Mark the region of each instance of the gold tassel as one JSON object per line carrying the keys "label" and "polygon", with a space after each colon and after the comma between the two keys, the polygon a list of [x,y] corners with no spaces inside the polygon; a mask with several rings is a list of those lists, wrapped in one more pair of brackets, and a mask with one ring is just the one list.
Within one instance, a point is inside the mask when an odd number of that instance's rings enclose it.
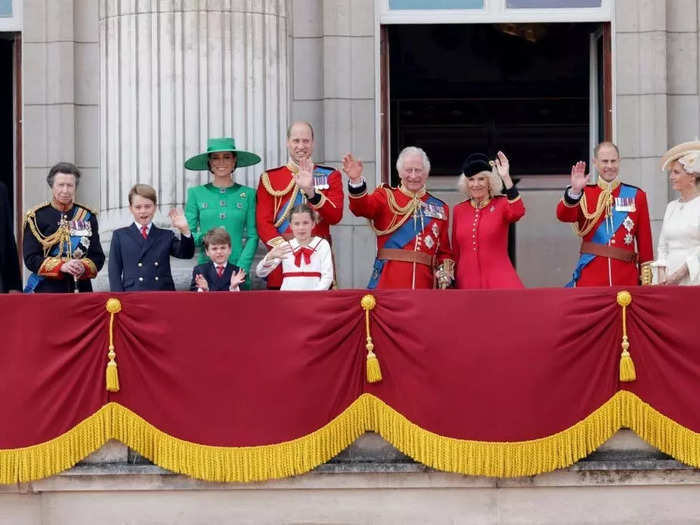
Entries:
{"label": "gold tassel", "polygon": [[375,383],[381,381],[382,377],[380,364],[376,355],[374,352],[374,345],[372,341],[370,330],[370,311],[376,307],[376,300],[374,296],[370,294],[363,296],[361,301],[361,305],[365,312],[366,342],[367,355],[366,362],[366,378],[369,383]]}
{"label": "gold tassel", "polygon": [[623,333],[621,345],[622,349],[619,368],[619,378],[621,382],[631,382],[636,380],[636,370],[631,355],[628,350],[630,345],[627,334],[626,319],[626,308],[632,301],[632,296],[627,290],[618,292],[617,297],[617,302],[622,308],[622,323]]}
{"label": "gold tassel", "polygon": [[108,361],[106,369],[106,390],[110,392],[118,392],[120,389],[117,365],[115,360],[116,356],[113,340],[113,326],[115,314],[121,312],[121,304],[119,300],[115,298],[109,298],[106,304],[106,308],[110,315],[109,330],[109,342]]}

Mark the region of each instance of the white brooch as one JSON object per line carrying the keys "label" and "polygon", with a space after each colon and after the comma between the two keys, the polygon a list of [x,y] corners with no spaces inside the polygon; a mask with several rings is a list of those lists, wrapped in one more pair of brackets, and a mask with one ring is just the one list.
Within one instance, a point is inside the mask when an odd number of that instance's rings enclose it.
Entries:
{"label": "white brooch", "polygon": [[495,206],[492,205],[489,209],[489,210],[491,213],[495,211]]}
{"label": "white brooch", "polygon": [[433,238],[429,235],[426,235],[424,239],[425,244],[428,249],[432,249],[432,248],[434,244]]}
{"label": "white brooch", "polygon": [[634,239],[633,235],[632,234],[628,232],[625,236],[624,239],[624,243],[627,245],[631,245]]}
{"label": "white brooch", "polygon": [[633,228],[635,224],[633,220],[632,220],[630,216],[627,216],[623,223],[623,225],[628,232],[630,232]]}

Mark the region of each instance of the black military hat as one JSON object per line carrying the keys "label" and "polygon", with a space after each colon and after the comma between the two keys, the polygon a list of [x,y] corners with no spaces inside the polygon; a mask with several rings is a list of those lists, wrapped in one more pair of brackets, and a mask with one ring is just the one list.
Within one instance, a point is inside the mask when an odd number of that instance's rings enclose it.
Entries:
{"label": "black military hat", "polygon": [[491,171],[491,166],[488,157],[481,153],[472,153],[467,157],[462,166],[462,173],[467,177],[472,177],[472,176],[485,171]]}

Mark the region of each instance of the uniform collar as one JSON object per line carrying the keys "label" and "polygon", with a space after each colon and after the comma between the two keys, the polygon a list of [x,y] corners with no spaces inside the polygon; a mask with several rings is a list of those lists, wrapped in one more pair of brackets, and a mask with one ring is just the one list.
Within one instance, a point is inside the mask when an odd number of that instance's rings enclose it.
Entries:
{"label": "uniform collar", "polygon": [[70,211],[73,207],[74,206],[74,202],[72,202],[68,205],[64,205],[52,199],[50,205],[55,209],[59,211],[64,213]]}
{"label": "uniform collar", "polygon": [[421,199],[424,195],[425,197],[426,191],[425,186],[423,186],[420,190],[416,192],[412,192],[406,188],[404,187],[403,183],[401,183],[398,189],[405,195],[410,198],[412,198]]}
{"label": "uniform collar", "polygon": [[615,190],[621,183],[617,176],[612,182],[607,182],[599,176],[597,183],[598,187],[599,187],[603,190],[607,190],[611,192]]}
{"label": "uniform collar", "polygon": [[[290,158],[289,158],[286,166],[289,170],[290,171],[295,174],[298,173],[300,168],[296,162]],[[308,159],[310,160],[313,167],[315,167],[315,164],[312,159]]]}
{"label": "uniform collar", "polygon": [[482,201],[476,205],[474,199],[470,199],[469,201],[473,208],[478,209],[482,209],[486,207],[491,201],[491,196],[484,201]]}

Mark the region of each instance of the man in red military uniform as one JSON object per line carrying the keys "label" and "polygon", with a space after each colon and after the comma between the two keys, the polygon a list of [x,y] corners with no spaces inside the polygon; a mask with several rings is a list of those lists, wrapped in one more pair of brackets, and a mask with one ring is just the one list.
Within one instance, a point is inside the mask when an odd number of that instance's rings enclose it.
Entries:
{"label": "man in red military uniform", "polygon": [[587,185],[591,174],[585,175],[585,162],[580,161],[571,168],[571,183],[557,207],[557,216],[560,221],[573,223],[574,232],[582,238],[581,255],[571,281],[565,286],[609,286],[616,285],[627,286],[639,284],[642,268],[642,280],[645,285],[650,276],[649,266],[653,259],[652,237],[646,195],[641,189],[619,182],[618,175],[620,160],[618,147],[610,142],[603,142],[596,147],[594,153],[594,164],[600,176],[597,184]]}
{"label": "man in red military uniform", "polygon": [[362,175],[363,165],[348,154],[343,160],[343,169],[349,177],[350,210],[356,215],[368,218],[377,236],[377,255],[368,288],[396,288],[425,289],[435,288],[436,279],[440,287],[446,287],[453,278],[454,263],[448,237],[449,209],[447,205],[427,192],[425,186],[430,170],[430,160],[422,149],[408,146],[399,155],[396,166],[402,183],[397,189],[382,185],[371,194],[367,194],[367,185]]}
{"label": "man in red military uniform", "polygon": [[[264,172],[261,176],[257,191],[256,224],[259,237],[269,249],[292,238],[289,222],[289,213],[294,206],[305,201],[319,214],[319,220],[311,234],[321,237],[331,242],[330,226],[336,224],[341,220],[343,212],[343,198],[342,179],[340,172],[330,167],[315,165],[311,159],[313,153],[314,139],[313,129],[308,122],[295,122],[289,128],[287,134],[287,146],[290,158],[286,165]],[[281,266],[267,276],[267,288],[279,290],[282,280]]]}

